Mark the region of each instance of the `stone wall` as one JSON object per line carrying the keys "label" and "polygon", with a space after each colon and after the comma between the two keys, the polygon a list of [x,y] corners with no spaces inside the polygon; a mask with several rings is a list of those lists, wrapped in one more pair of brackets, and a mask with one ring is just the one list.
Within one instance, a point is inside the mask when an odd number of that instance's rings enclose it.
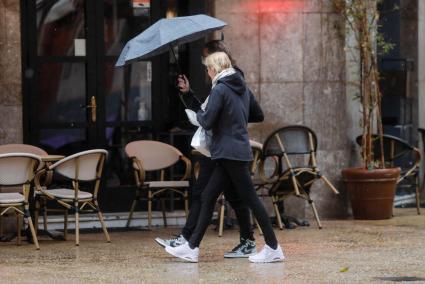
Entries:
{"label": "stone wall", "polygon": [[0,0],[0,144],[11,143],[22,143],[23,138],[22,129],[22,107],[21,84],[21,50],[20,27],[20,20],[19,1],[13,0]]}
{"label": "stone wall", "polygon": [[[22,106],[21,83],[21,53],[20,30],[20,20],[19,1],[13,0],[0,0],[0,144],[15,143],[22,143],[23,139],[22,122]],[[15,222],[13,217],[7,217],[4,223],[4,231],[7,232],[14,230],[15,226]],[[0,189],[3,192],[16,190],[12,188]]]}
{"label": "stone wall", "polygon": [[[346,101],[344,40],[340,36],[336,28],[337,22],[341,20],[332,10],[328,0],[291,0],[271,1],[249,0],[215,0],[215,16],[227,22],[228,26],[224,31],[225,38],[238,64],[245,73],[247,81],[256,95],[266,115],[265,123],[249,127],[252,137],[259,141],[263,141],[271,131],[281,126],[291,124],[302,124],[312,128],[318,136],[318,163],[321,170],[343,194],[336,196],[320,181],[313,186],[312,195],[321,217],[338,217],[347,216],[349,208],[339,171],[351,163],[351,140],[346,131],[355,121],[346,117],[346,109],[351,106]],[[307,203],[301,200],[289,200],[286,205],[288,212],[293,215],[311,217],[311,210]]]}
{"label": "stone wall", "polygon": [[[418,21],[418,124],[420,128],[425,128],[425,1],[418,1],[418,9],[417,13]],[[425,160],[422,163],[421,177],[425,176],[424,175],[425,169]],[[422,200],[425,200],[425,185],[422,188]],[[425,153],[425,144],[421,144],[422,153]],[[423,179],[422,182],[425,182]]]}

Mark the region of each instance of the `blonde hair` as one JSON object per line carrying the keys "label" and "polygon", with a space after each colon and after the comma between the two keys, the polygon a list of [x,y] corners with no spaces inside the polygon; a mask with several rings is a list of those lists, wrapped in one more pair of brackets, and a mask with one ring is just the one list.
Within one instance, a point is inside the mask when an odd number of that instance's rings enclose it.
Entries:
{"label": "blonde hair", "polygon": [[232,68],[232,64],[228,56],[225,52],[215,52],[206,57],[205,61],[205,65],[209,68],[214,70],[217,74],[226,69],[231,68]]}

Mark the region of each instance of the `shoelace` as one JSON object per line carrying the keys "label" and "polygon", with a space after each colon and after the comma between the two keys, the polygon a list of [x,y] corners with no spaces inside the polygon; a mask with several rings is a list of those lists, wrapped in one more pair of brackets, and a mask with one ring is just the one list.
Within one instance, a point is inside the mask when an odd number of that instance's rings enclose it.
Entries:
{"label": "shoelace", "polygon": [[173,242],[181,242],[181,238],[183,238],[179,235],[175,235],[174,237],[170,239],[170,243]]}

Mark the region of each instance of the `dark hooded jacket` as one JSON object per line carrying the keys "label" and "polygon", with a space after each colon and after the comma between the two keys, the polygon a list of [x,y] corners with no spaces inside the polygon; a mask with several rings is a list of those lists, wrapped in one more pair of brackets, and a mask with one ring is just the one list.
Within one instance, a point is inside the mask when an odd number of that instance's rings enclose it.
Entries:
{"label": "dark hooded jacket", "polygon": [[[264,119],[264,115],[262,111],[251,90],[248,87],[248,90],[250,98],[250,108],[248,121],[249,123],[262,122]],[[185,102],[189,107],[193,111],[197,112],[201,109],[201,105],[202,103],[195,95],[191,89],[186,95],[185,93]],[[244,79],[244,75],[243,71],[236,66],[234,66],[235,71],[239,73]]]}
{"label": "dark hooded jacket", "polygon": [[251,121],[256,122],[262,121],[264,118],[262,111],[251,92],[247,86],[240,72],[236,72],[235,74],[229,75],[219,79],[210,94],[205,111],[198,111],[197,116],[198,121],[204,129],[213,131],[210,145],[211,159],[224,159],[244,161],[249,161],[253,159],[247,127],[249,117],[252,117]]}

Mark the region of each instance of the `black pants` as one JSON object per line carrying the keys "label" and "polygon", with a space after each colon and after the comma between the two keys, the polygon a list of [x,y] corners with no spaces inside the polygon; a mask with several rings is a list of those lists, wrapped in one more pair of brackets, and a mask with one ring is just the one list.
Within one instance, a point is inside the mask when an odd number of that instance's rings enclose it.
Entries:
{"label": "black pants", "polygon": [[[198,178],[192,187],[191,198],[191,204],[185,226],[182,230],[182,234],[186,240],[189,240],[198,222],[201,210],[201,197],[210,179],[215,167],[215,162],[207,157],[203,156],[199,158],[200,170]],[[234,210],[240,227],[240,237],[244,239],[249,239],[254,240],[249,209],[236,192],[235,190],[231,190],[225,189],[224,191],[226,200],[228,201]],[[229,180],[226,185],[223,183],[222,189],[233,186]],[[214,208],[215,203],[213,205]],[[211,219],[211,215],[209,220]]]}
{"label": "black pants", "polygon": [[[224,189],[233,194],[242,198],[243,203],[247,205],[252,211],[258,222],[263,232],[266,244],[274,249],[277,247],[277,240],[275,235],[268,215],[263,205],[259,199],[255,190],[249,173],[248,162],[221,159],[216,161],[215,167],[213,172],[206,187],[202,193],[201,200],[201,206],[200,215],[198,219],[197,225],[189,240],[189,244],[191,248],[199,247],[201,241],[209,224],[217,198]],[[226,186],[230,182],[232,186]]]}

